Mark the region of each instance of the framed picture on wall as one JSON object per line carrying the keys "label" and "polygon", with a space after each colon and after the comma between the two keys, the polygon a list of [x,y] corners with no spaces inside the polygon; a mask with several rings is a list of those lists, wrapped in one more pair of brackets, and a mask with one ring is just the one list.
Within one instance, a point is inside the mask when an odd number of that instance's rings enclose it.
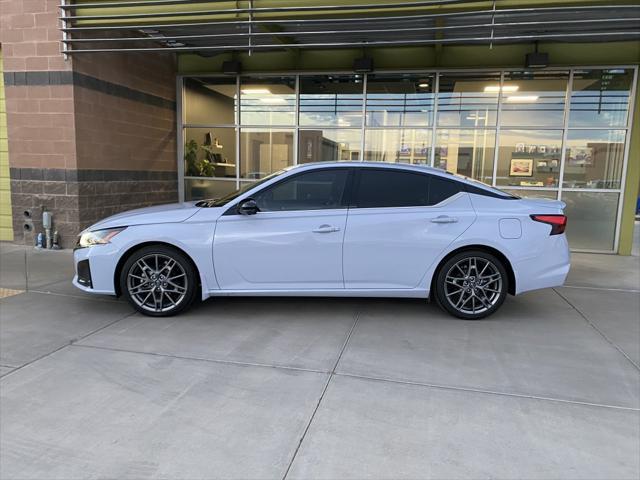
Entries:
{"label": "framed picture on wall", "polygon": [[511,159],[510,164],[509,176],[518,177],[529,177],[533,176],[533,159]]}

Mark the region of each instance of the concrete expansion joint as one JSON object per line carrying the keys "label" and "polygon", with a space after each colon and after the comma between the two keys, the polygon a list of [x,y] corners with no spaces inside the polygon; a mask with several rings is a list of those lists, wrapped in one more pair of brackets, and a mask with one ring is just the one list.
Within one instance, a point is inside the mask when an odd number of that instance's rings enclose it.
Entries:
{"label": "concrete expansion joint", "polygon": [[336,370],[347,347],[350,339],[357,325],[361,310],[359,307],[354,315],[354,320],[349,331],[346,336],[341,349],[331,371],[330,371],[320,396],[302,434],[296,446],[296,448],[290,460],[283,476],[281,480],[286,480],[287,477],[296,458],[304,440],[325,396],[332,379],[336,374]]}
{"label": "concrete expansion joint", "polygon": [[630,363],[640,372],[640,366],[634,360],[630,358],[626,352],[622,349],[606,335],[605,335],[603,331],[596,326],[593,322],[588,319],[588,317],[555,288],[551,289],[579,314],[582,319],[605,340],[609,344],[614,348]]}

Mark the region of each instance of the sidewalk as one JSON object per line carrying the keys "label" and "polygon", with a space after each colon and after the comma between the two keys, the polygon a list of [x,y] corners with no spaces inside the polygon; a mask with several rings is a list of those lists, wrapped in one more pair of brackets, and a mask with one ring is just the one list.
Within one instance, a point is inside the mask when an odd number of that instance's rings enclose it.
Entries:
{"label": "sidewalk", "polygon": [[622,478],[636,479],[640,471],[640,257],[575,254],[567,286],[508,298],[500,312],[478,323],[457,320],[418,300],[360,299],[221,298],[207,301],[182,316],[158,320],[137,315],[124,301],[87,295],[71,287],[71,252],[27,252],[28,286],[24,281],[25,249],[1,244],[0,287],[19,291],[0,300],[0,474],[2,479],[97,478],[408,478]]}

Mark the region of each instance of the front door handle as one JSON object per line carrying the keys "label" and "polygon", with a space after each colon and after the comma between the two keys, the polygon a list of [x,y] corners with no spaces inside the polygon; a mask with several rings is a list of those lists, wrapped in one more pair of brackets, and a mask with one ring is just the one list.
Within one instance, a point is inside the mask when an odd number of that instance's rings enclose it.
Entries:
{"label": "front door handle", "polygon": [[332,226],[327,224],[324,224],[313,230],[314,233],[329,233],[341,231],[339,227]]}
{"label": "front door handle", "polygon": [[430,220],[432,223],[445,224],[450,223],[454,223],[458,222],[458,219],[454,217],[450,217],[445,215],[441,215],[437,217]]}

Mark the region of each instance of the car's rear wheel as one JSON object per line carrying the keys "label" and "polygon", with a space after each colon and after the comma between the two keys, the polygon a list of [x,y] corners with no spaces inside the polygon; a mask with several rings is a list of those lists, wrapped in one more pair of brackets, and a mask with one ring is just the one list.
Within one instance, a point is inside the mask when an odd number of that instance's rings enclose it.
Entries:
{"label": "car's rear wheel", "polygon": [[120,275],[120,287],[124,295],[136,310],[146,315],[153,316],[170,316],[181,312],[188,308],[196,298],[198,287],[197,273],[188,258],[176,249],[162,245],[144,247],[134,252],[125,262]]}
{"label": "car's rear wheel", "polygon": [[504,266],[500,260],[493,255],[479,250],[468,250],[455,255],[444,263],[438,271],[435,283],[435,291],[437,303],[446,311],[459,318],[471,320],[481,319],[495,312],[504,302],[508,289],[508,277]]}

